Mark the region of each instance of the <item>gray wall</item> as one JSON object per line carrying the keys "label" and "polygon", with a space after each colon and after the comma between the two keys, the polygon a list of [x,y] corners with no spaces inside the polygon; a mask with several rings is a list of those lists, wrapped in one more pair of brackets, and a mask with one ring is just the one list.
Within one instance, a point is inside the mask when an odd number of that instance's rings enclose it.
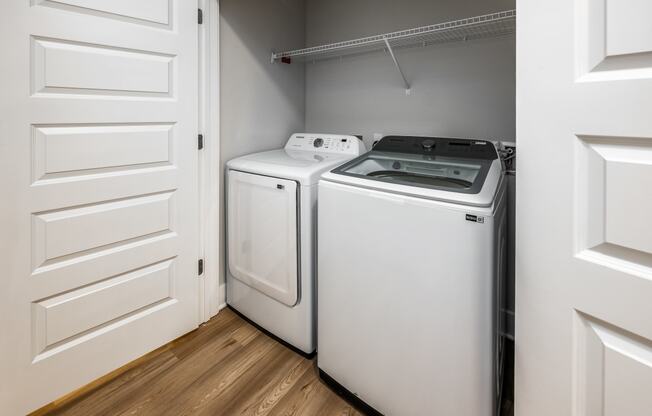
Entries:
{"label": "gray wall", "polygon": [[222,159],[225,161],[244,154],[281,147],[292,133],[304,129],[305,111],[305,92],[304,67],[272,65],[270,59],[272,51],[277,48],[300,48],[305,44],[304,5],[303,0],[222,0],[220,4],[221,118]]}
{"label": "gray wall", "polygon": [[305,112],[305,91],[304,68],[298,65],[289,67],[269,64],[273,49],[292,49],[304,47],[305,41],[305,2],[301,0],[220,0],[220,114],[221,158],[223,163],[237,156],[281,147],[292,133],[304,130]]}
{"label": "gray wall", "polygon": [[[306,130],[317,132],[364,134],[366,143],[370,143],[374,133],[393,134],[437,135],[496,139],[515,141],[515,45],[512,37],[448,44],[431,47],[397,51],[397,56],[408,78],[412,83],[412,95],[406,97],[401,79],[387,54],[381,52],[337,60],[306,64]],[[306,38],[308,46],[344,40],[514,8],[514,0],[329,0],[306,0]]]}

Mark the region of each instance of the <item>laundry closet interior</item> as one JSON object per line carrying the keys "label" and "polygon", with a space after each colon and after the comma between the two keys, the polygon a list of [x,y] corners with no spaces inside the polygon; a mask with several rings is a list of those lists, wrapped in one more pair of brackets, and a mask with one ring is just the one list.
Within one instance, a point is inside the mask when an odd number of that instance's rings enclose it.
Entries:
{"label": "laundry closet interior", "polygon": [[26,0],[6,3],[0,41],[3,54],[0,186],[7,197],[0,206],[3,277],[0,293],[0,317],[7,336],[0,337],[0,415],[263,415],[419,415],[500,416],[513,414],[514,394],[516,118],[516,0],[481,0]]}
{"label": "laundry closet interior", "polygon": [[[220,157],[228,174],[224,174],[223,232],[225,275],[221,277],[221,296],[243,297],[230,291],[248,280],[233,278],[233,264],[229,252],[236,243],[229,238],[238,231],[231,228],[229,215],[245,209],[229,205],[228,199],[233,197],[229,172],[247,170],[243,165],[228,165],[229,161],[254,153],[283,148],[292,134],[307,132],[310,146],[322,135],[358,136],[369,151],[383,138],[396,137],[471,139],[496,143],[503,163],[506,212],[504,264],[493,292],[486,292],[495,314],[492,330],[498,343],[487,347],[495,353],[497,406],[508,412],[513,398],[514,280],[514,199],[516,172],[513,156],[516,150],[515,129],[515,29],[515,2],[507,0],[325,1],[321,0],[239,1],[221,0],[220,5]],[[355,251],[376,252],[383,256],[405,243],[388,235],[371,242],[360,236],[360,243],[380,247],[349,248]],[[423,231],[456,245],[455,232],[423,222]],[[424,310],[440,317],[450,312],[450,328],[454,328],[457,312],[447,304],[432,303]],[[261,324],[251,306],[222,298],[236,311]],[[412,302],[398,291],[395,302],[388,298],[387,311],[398,313]],[[317,210],[318,257],[323,263],[321,241],[326,213]],[[425,244],[420,262],[437,261],[437,247]],[[472,249],[463,244],[455,248],[467,262],[474,262]],[[402,274],[397,269],[395,279],[407,287],[411,285],[409,273]],[[437,349],[437,340],[430,356],[437,360],[447,353],[446,348]],[[433,279],[441,278],[436,263],[431,265]],[[443,340],[458,335],[453,331],[437,334]],[[371,292],[384,290],[372,282],[366,289]],[[356,298],[347,299],[339,293],[338,302],[357,302]],[[373,218],[375,208],[372,204],[363,206]],[[404,355],[421,347],[405,345]],[[376,322],[382,328],[385,318],[379,315]],[[261,325],[265,330],[277,325],[270,322]],[[315,273],[318,293],[320,286],[320,273]],[[312,306],[324,315],[327,308]],[[355,234],[347,235],[346,239],[357,239]]]}

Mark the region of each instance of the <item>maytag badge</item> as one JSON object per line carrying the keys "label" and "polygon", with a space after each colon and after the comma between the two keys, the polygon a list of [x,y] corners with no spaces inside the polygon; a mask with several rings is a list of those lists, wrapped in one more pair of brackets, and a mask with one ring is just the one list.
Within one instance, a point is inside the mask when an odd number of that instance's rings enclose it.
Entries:
{"label": "maytag badge", "polygon": [[476,216],[477,215],[466,214],[466,220],[469,221],[479,223],[484,223],[485,220],[484,217]]}

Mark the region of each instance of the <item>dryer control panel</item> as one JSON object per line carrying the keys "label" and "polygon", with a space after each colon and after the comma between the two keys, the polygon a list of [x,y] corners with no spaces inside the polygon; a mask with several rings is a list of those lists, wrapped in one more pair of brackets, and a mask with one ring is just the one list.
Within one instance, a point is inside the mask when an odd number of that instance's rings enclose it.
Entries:
{"label": "dryer control panel", "polygon": [[299,133],[291,136],[285,147],[286,150],[293,150],[310,151],[318,153],[333,153],[356,156],[366,152],[366,149],[363,142],[355,136],[345,135],[317,134]]}

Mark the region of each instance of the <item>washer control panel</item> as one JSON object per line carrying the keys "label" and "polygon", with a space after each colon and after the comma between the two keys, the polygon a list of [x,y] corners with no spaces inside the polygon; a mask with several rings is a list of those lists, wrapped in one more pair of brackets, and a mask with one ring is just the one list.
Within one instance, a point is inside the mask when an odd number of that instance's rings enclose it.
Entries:
{"label": "washer control panel", "polygon": [[305,133],[301,134],[293,134],[286,144],[285,149],[311,151],[321,153],[333,153],[351,155],[360,155],[367,152],[363,142],[355,136],[346,135],[312,134]]}

